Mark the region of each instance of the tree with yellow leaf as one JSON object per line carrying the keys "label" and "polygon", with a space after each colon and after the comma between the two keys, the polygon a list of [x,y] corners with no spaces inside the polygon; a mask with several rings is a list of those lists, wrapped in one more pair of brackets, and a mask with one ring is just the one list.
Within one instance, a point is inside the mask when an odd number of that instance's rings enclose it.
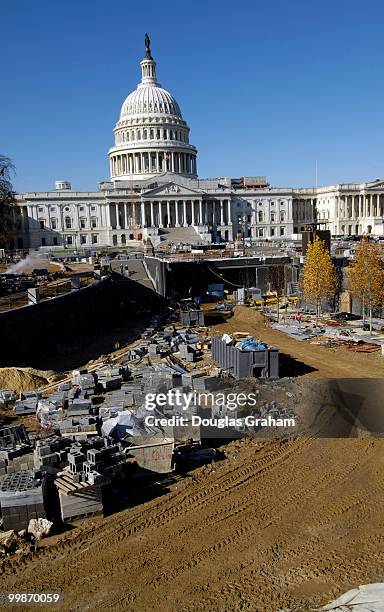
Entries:
{"label": "tree with yellow leaf", "polygon": [[380,246],[370,243],[366,238],[359,242],[356,248],[354,259],[348,269],[348,287],[352,294],[360,299],[362,304],[363,318],[364,318],[366,305],[369,310],[370,331],[372,334],[372,311],[375,306],[378,307],[382,305],[384,300],[384,269]]}
{"label": "tree with yellow leaf", "polygon": [[316,323],[317,325],[322,300],[331,298],[335,295],[336,289],[336,284],[335,269],[330,255],[324,242],[318,236],[314,241],[308,245],[303,269],[302,284],[304,299],[316,306]]}

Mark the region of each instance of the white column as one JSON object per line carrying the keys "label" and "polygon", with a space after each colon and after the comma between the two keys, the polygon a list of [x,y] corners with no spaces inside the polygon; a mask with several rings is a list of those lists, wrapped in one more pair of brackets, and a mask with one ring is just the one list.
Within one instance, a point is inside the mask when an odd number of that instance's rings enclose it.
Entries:
{"label": "white column", "polygon": [[175,223],[176,227],[179,227],[179,201],[176,200],[175,203]]}
{"label": "white column", "polygon": [[186,202],[184,199],[183,204],[183,226],[186,227],[187,225],[187,217],[186,206]]}
{"label": "white column", "polygon": [[228,225],[232,225],[231,216],[231,210],[230,203],[230,199],[228,199],[227,202],[227,207],[228,221]]}
{"label": "white column", "polygon": [[224,211],[223,200],[220,200],[220,225],[223,226],[224,224]]}
{"label": "white column", "polygon": [[163,223],[162,208],[162,203],[163,202],[159,201],[159,227],[163,227]]}
{"label": "white column", "polygon": [[152,228],[155,224],[154,219],[154,204],[152,200],[150,203],[150,207],[151,223]]}
{"label": "white column", "polygon": [[191,205],[192,221],[192,226],[195,226],[195,204],[193,200],[191,200]]}
{"label": "white column", "polygon": [[175,155],[172,151],[171,156],[171,170],[174,174],[175,170],[175,164],[174,155]]}
{"label": "white column", "polygon": [[200,198],[199,203],[199,221],[200,225],[203,225],[203,212],[202,205],[202,201]]}
{"label": "white column", "polygon": [[170,201],[167,201],[166,206],[167,204],[167,213],[168,222],[167,224],[169,228],[171,225],[171,220],[170,205]]}
{"label": "white column", "polygon": [[119,203],[115,204],[116,216],[116,229],[120,230],[121,229],[120,222],[119,207]]}
{"label": "white column", "polygon": [[143,202],[141,202],[141,226],[144,227],[145,227],[145,203]]}

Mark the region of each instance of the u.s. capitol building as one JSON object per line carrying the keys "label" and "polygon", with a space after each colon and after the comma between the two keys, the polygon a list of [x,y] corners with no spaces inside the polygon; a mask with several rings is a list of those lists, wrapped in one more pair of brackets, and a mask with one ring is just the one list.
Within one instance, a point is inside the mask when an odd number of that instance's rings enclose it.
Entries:
{"label": "u.s. capitol building", "polygon": [[148,237],[155,243],[165,237],[176,242],[231,241],[240,235],[250,240],[274,239],[278,240],[294,238],[310,223],[320,220],[335,235],[370,234],[383,236],[384,181],[378,180],[361,184],[345,184],[316,188],[272,188],[265,177],[198,179],[196,147],[190,143],[190,130],[175,99],[157,80],[156,67],[146,35],[146,51],[141,63],[141,80],[137,87],[124,101],[114,130],[115,144],[109,151],[110,181],[99,183],[99,190],[94,192],[73,191],[68,181],[56,181],[55,191],[19,194],[17,201],[22,216],[14,240],[14,248],[65,245],[72,248],[128,245]]}

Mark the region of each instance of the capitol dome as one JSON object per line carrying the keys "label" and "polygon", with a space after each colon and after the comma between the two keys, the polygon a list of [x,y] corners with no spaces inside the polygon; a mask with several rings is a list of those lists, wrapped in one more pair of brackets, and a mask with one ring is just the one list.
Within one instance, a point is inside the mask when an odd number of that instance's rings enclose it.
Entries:
{"label": "capitol dome", "polygon": [[141,62],[142,78],[135,91],[129,94],[122,105],[119,119],[115,127],[115,146],[109,150],[111,180],[145,179],[169,172],[183,175],[192,178],[197,177],[196,160],[197,149],[189,141],[189,128],[182,116],[179,105],[173,96],[161,86],[156,77],[156,63],[152,57],[149,45],[149,38],[146,34],[146,49],[145,56]]}
{"label": "capitol dome", "polygon": [[181,119],[181,113],[177,102],[173,96],[158,84],[156,85],[146,85],[140,88],[140,86],[126,98],[121,110],[120,119],[133,115],[146,115],[150,113],[175,115]]}

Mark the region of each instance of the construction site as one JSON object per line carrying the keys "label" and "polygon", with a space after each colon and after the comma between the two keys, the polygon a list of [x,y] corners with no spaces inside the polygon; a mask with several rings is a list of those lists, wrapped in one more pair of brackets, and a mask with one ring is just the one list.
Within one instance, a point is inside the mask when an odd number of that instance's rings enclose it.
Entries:
{"label": "construction site", "polygon": [[[369,327],[349,297],[342,279],[350,256],[341,240],[331,248],[340,275],[338,303],[323,304],[320,319],[299,288],[304,256],[297,245],[259,245],[250,250],[241,240],[229,248],[163,245],[157,251],[147,242],[142,249],[60,256],[37,255],[19,262],[3,261],[0,325],[0,501],[1,515],[0,548],[3,591],[60,593],[55,609],[83,610],[87,609],[252,611],[315,610],[354,587],[383,580],[383,418],[380,409],[383,395],[384,327],[379,310],[374,312]],[[273,285],[276,268],[284,279],[281,293]]]}

